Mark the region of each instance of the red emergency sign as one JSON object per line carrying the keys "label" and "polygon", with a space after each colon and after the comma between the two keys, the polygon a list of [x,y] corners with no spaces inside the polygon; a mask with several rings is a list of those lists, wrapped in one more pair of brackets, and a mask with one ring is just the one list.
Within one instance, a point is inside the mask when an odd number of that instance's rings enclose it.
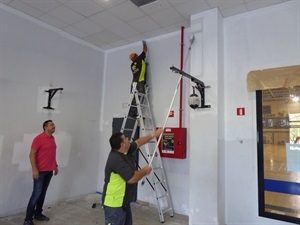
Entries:
{"label": "red emergency sign", "polygon": [[245,115],[245,108],[237,108],[237,116],[241,116]]}

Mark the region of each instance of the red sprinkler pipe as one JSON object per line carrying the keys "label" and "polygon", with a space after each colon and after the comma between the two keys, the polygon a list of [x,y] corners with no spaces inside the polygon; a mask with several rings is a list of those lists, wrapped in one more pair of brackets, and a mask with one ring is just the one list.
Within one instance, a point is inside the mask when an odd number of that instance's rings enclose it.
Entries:
{"label": "red sprinkler pipe", "polygon": [[[182,101],[183,89],[183,81],[181,77],[180,86],[180,98],[179,102],[180,100],[179,115],[179,127],[182,128],[182,114],[183,108],[182,104],[183,105]],[[181,44],[180,48],[181,46],[180,53],[180,69],[182,72],[183,68],[183,59],[184,43],[184,26],[182,26],[181,29]]]}

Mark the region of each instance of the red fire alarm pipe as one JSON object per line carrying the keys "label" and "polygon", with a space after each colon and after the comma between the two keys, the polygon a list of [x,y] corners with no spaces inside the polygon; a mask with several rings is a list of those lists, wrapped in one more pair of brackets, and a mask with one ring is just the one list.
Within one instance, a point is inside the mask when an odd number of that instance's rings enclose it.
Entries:
{"label": "red fire alarm pipe", "polygon": [[[183,106],[182,102],[183,88],[183,81],[181,77],[180,86],[180,97],[179,104],[180,102],[179,113],[179,127],[182,128],[182,116]],[[180,69],[182,72],[183,68],[183,59],[184,43],[184,26],[182,26],[181,29],[181,44],[180,48],[181,46],[180,53]]]}

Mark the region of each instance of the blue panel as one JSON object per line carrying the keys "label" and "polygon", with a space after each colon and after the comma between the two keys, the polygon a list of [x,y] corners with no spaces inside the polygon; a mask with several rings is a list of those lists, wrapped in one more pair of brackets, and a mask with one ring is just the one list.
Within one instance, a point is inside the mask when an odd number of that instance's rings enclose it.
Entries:
{"label": "blue panel", "polygon": [[283,181],[265,179],[264,182],[264,190],[267,191],[283,193],[285,194],[300,195],[300,183]]}

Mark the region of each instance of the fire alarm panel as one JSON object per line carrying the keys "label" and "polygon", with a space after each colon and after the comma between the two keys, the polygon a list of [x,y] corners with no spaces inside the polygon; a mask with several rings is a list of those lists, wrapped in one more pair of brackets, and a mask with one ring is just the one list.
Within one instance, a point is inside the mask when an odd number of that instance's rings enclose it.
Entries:
{"label": "fire alarm panel", "polygon": [[159,149],[161,156],[161,157],[174,158],[182,159],[186,158],[186,128],[165,128],[161,139],[159,145]]}

